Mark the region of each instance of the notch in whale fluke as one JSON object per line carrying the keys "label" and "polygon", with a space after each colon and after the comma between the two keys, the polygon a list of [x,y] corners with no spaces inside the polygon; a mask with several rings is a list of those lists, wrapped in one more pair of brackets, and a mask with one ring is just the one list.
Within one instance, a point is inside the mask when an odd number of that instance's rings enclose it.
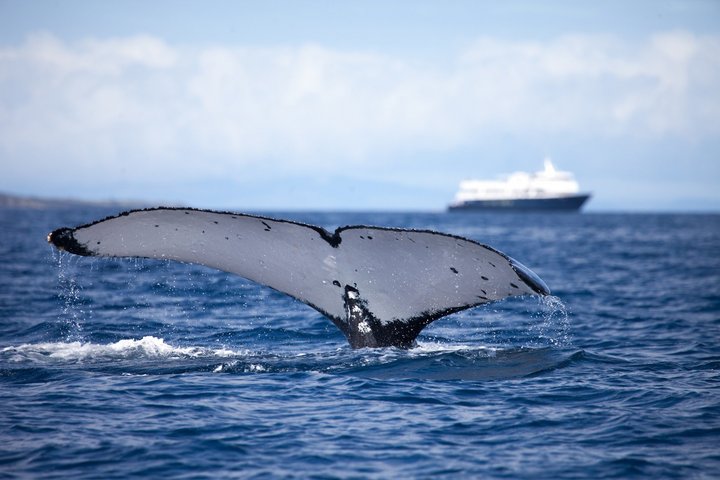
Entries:
{"label": "notch in whale fluke", "polygon": [[312,307],[330,319],[344,333],[353,348],[392,346],[407,348],[425,326],[443,316],[482,304],[513,296],[549,295],[549,288],[532,270],[492,247],[458,236],[432,231],[357,225],[342,227],[331,233],[320,227],[287,220],[230,212],[161,207],[127,212],[74,228],[59,228],[48,235],[48,241],[57,248],[80,256],[131,257],[157,258],[199,264],[235,274],[282,292]]}

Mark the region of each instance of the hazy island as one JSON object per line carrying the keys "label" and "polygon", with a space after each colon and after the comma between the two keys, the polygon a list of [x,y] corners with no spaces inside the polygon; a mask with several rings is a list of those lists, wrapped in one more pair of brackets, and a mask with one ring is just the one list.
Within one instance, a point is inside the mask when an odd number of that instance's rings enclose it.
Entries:
{"label": "hazy island", "polygon": [[103,206],[129,208],[140,208],[148,206],[147,202],[128,200],[105,200],[97,201],[68,198],[55,198],[17,195],[0,192],[0,208],[33,208],[37,209],[80,206]]}

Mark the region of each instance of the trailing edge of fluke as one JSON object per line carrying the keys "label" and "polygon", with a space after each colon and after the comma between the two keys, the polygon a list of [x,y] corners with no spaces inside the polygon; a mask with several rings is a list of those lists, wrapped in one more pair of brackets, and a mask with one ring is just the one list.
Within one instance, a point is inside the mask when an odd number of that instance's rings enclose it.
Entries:
{"label": "trailing edge of fluke", "polygon": [[405,348],[412,347],[419,332],[431,322],[448,314],[511,296],[549,295],[549,289],[535,273],[510,257],[490,247],[468,239],[434,231],[364,226],[344,226],[331,233],[320,227],[291,221],[238,213],[181,208],[160,207],[126,212],[75,228],[59,228],[48,235],[48,241],[59,249],[82,256],[155,258],[199,264],[235,274],[282,292],[314,308],[330,319],[345,335],[353,348],[391,346]]}

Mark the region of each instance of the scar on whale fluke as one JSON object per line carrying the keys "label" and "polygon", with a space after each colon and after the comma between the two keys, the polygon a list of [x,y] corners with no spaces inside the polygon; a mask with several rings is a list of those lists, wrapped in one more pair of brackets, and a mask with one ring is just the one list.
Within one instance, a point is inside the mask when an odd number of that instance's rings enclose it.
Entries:
{"label": "scar on whale fluke", "polygon": [[127,212],[74,228],[59,228],[48,235],[48,241],[57,248],[80,256],[137,257],[172,260],[203,265],[235,274],[282,292],[312,307],[330,319],[344,334],[353,348],[394,346],[404,348],[412,347],[419,332],[433,321],[446,315],[482,304],[512,296],[550,294],[549,289],[535,273],[505,254],[475,241],[441,232],[370,226],[344,226],[331,233],[320,227],[291,221],[244,214],[182,208],[160,207]]}

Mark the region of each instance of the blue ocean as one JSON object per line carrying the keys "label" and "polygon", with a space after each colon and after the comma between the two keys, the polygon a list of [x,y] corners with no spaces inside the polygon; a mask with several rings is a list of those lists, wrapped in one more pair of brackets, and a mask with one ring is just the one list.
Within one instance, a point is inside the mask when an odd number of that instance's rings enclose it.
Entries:
{"label": "blue ocean", "polygon": [[78,225],[120,212],[119,207],[61,206],[50,208],[0,208],[0,478],[110,479],[115,478],[490,478],[720,478],[720,215],[657,214],[263,213],[325,227],[362,224],[437,230],[470,238],[497,248],[534,270],[552,290],[553,297],[513,298],[460,312],[436,321],[421,333],[416,349],[351,349],[342,333],[315,310],[273,290],[232,275],[199,266],[151,260],[86,258],[55,251],[45,239],[57,227]]}

